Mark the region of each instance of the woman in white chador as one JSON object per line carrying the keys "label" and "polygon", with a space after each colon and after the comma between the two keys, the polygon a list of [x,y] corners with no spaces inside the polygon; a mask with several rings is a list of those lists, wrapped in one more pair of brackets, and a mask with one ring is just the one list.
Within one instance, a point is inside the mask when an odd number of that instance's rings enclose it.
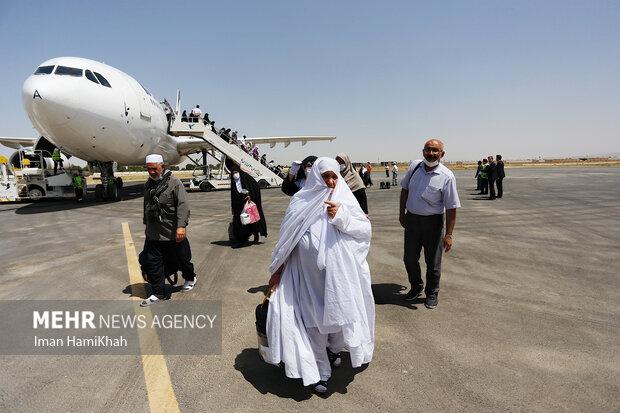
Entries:
{"label": "woman in white chador", "polygon": [[272,255],[270,287],[272,292],[267,317],[268,348],[262,348],[267,363],[277,364],[284,362],[286,377],[303,379],[304,386],[313,384],[316,392],[323,393],[327,391],[327,381],[331,375],[331,365],[340,365],[339,352],[346,349],[350,354],[352,366],[358,367],[371,361],[374,348],[374,305],[369,268],[366,260],[371,238],[371,225],[345,181],[339,178],[339,164],[335,159],[319,158],[315,162],[303,188],[292,197],[280,229],[279,239]]}

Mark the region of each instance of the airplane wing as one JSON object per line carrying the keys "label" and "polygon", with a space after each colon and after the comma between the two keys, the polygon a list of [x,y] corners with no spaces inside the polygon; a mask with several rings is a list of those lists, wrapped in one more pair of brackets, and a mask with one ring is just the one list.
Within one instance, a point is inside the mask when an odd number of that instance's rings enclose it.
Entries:
{"label": "airplane wing", "polygon": [[0,144],[15,149],[20,149],[20,147],[30,147],[35,145],[38,139],[39,138],[19,137],[0,137]]}
{"label": "airplane wing", "polygon": [[283,143],[284,147],[288,147],[290,143],[297,142],[301,142],[302,146],[311,141],[332,141],[336,139],[336,136],[290,136],[286,137],[262,137],[246,138],[246,142],[257,144],[270,144],[271,148],[275,147],[277,143]]}
{"label": "airplane wing", "polygon": [[[310,141],[332,141],[337,138],[334,136],[291,136],[289,137],[264,137],[246,138],[246,143],[265,144],[270,144],[271,149],[277,144],[282,142],[286,148],[293,142],[301,142],[303,146]],[[204,149],[211,149],[213,146],[205,140],[197,137],[187,136],[180,136],[175,138],[178,152],[183,155],[199,152]]]}

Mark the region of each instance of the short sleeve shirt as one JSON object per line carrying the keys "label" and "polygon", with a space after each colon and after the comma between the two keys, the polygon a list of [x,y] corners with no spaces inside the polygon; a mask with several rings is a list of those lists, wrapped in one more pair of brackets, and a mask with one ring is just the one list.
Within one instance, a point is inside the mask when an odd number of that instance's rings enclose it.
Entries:
{"label": "short sleeve shirt", "polygon": [[423,164],[413,173],[416,166],[422,162],[422,160],[413,161],[401,182],[401,187],[409,192],[406,204],[407,211],[414,214],[427,216],[437,214],[443,214],[446,209],[453,209],[461,207],[456,186],[456,180],[453,173],[448,168],[441,164],[432,170],[427,172]]}

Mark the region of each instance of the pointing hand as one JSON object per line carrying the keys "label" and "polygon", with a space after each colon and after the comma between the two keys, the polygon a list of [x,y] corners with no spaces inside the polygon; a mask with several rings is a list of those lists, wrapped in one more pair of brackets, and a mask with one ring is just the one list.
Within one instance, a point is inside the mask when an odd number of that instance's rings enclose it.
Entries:
{"label": "pointing hand", "polygon": [[327,210],[327,214],[332,218],[335,216],[340,206],[340,204],[336,202],[327,200],[323,202],[328,205]]}

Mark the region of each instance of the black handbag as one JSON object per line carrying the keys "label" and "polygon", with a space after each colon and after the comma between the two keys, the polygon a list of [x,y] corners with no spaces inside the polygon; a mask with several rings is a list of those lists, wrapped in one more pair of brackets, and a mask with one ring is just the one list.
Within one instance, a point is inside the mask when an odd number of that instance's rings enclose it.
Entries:
{"label": "black handbag", "polygon": [[255,312],[256,321],[255,322],[257,333],[262,333],[260,334],[266,335],[266,329],[268,310],[269,300],[265,299],[261,304],[257,305]]}
{"label": "black handbag", "polygon": [[256,321],[255,322],[257,334],[257,338],[259,354],[260,358],[265,362],[265,356],[268,349],[268,341],[266,332],[268,311],[269,303],[269,295],[267,295],[261,304],[257,305],[255,312]]}
{"label": "black handbag", "polygon": [[229,242],[234,244],[235,240],[233,227],[233,223],[231,221],[228,226],[228,232]]}

